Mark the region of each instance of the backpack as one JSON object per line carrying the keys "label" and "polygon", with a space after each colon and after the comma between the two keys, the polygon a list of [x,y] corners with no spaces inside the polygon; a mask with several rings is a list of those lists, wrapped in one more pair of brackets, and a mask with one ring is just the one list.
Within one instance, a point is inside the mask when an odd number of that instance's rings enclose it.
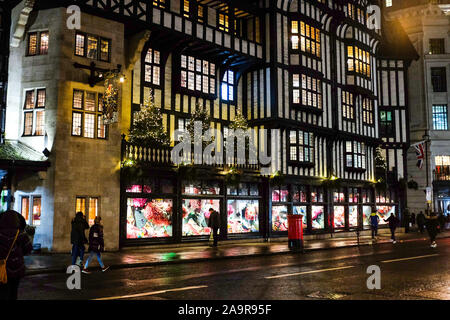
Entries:
{"label": "backpack", "polygon": [[6,264],[10,254],[16,242],[17,238],[19,234],[19,230],[17,230],[17,232],[13,242],[9,250],[8,254],[5,259],[0,260],[0,284],[6,284],[7,282],[7,275]]}

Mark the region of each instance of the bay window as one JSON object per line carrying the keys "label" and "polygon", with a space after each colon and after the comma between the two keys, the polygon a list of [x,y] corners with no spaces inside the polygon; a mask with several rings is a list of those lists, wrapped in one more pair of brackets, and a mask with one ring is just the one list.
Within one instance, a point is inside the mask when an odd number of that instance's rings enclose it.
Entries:
{"label": "bay window", "polygon": [[181,57],[181,88],[191,91],[195,91],[200,93],[214,95],[216,94],[216,77],[215,79],[216,70],[215,64],[201,59],[197,59],[191,56],[183,55]]}
{"label": "bay window", "polygon": [[234,99],[234,85],[235,81],[234,79],[235,75],[233,71],[230,70],[225,72],[222,82],[221,87],[221,96],[223,101],[233,101]]}
{"label": "bay window", "polygon": [[314,143],[313,134],[309,132],[299,131],[295,131],[291,130],[289,134],[289,157],[290,161],[298,162],[303,163],[313,163],[313,149]]}
{"label": "bay window", "polygon": [[322,109],[322,95],[321,80],[315,78],[308,75],[302,74],[292,74],[292,100],[293,104],[298,104],[303,106],[315,108]]}
{"label": "bay window", "polygon": [[320,58],[321,54],[321,34],[320,29],[314,27],[302,21],[293,20],[291,23],[291,49],[296,51],[297,50],[311,54],[316,57]]}
{"label": "bay window", "polygon": [[367,77],[371,78],[371,72],[370,53],[357,47],[358,46],[349,45],[347,48],[347,68],[348,72],[354,72]]}
{"label": "bay window", "polygon": [[366,170],[366,147],[364,143],[353,141],[346,141],[345,158],[346,160],[345,165],[346,169],[357,169]]}

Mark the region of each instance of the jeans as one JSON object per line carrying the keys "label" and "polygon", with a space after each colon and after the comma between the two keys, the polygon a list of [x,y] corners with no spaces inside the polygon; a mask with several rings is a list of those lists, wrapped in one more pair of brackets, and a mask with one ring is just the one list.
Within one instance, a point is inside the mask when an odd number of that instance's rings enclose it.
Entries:
{"label": "jeans", "polygon": [[89,264],[90,260],[96,255],[98,261],[101,268],[104,268],[104,265],[101,258],[101,254],[102,253],[98,252],[91,251],[88,258],[87,259],[85,263],[85,264],[84,268],[87,269]]}
{"label": "jeans", "polygon": [[372,240],[376,235],[377,237],[377,234],[378,226],[371,225],[372,235]]}
{"label": "jeans", "polygon": [[17,300],[18,296],[18,289],[20,281],[20,278],[8,278],[8,282],[5,284],[0,284],[0,300],[4,301],[13,300]]}
{"label": "jeans", "polygon": [[78,256],[80,257],[81,261],[83,261],[85,249],[84,245],[79,246],[79,245],[74,244],[72,247],[72,265],[75,265]]}
{"label": "jeans", "polygon": [[214,238],[213,246],[217,246],[218,242],[218,232],[219,228],[213,228],[213,240]]}
{"label": "jeans", "polygon": [[396,228],[390,228],[391,234],[391,238],[394,242],[395,240],[396,242],[395,233]]}

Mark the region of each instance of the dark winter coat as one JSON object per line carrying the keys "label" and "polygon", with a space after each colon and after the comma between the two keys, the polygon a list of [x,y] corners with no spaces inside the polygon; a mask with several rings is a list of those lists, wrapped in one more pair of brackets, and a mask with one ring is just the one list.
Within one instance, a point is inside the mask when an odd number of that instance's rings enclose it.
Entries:
{"label": "dark winter coat", "polygon": [[426,226],[427,230],[430,235],[436,235],[438,231],[438,227],[439,223],[437,218],[436,216],[432,216],[426,219]]}
{"label": "dark winter coat", "polygon": [[85,235],[85,229],[89,229],[89,225],[82,215],[77,215],[72,221],[71,242],[74,245],[82,246],[88,242]]}
{"label": "dark winter coat", "polygon": [[422,225],[425,224],[425,215],[423,213],[419,213],[416,218],[417,222],[418,225]]}
{"label": "dark winter coat", "polygon": [[213,211],[210,216],[209,220],[208,225],[210,228],[216,229],[220,228],[220,215],[217,211]]}
{"label": "dark winter coat", "polygon": [[399,220],[396,216],[392,215],[388,218],[389,219],[384,220],[388,222],[389,228],[394,229],[397,227],[400,221]]}
{"label": "dark winter coat", "polygon": [[20,230],[21,226],[21,222],[18,216],[18,213],[14,211],[7,211],[0,216],[0,259],[5,259],[14,241],[18,229],[19,230],[19,234],[10,254],[6,264],[7,276],[10,278],[18,279],[25,275],[25,267],[24,256],[32,252],[32,245],[30,237],[27,234]]}
{"label": "dark winter coat", "polygon": [[102,226],[98,224],[94,224],[91,228],[89,234],[89,251],[98,252],[103,252],[104,250],[103,226]]}

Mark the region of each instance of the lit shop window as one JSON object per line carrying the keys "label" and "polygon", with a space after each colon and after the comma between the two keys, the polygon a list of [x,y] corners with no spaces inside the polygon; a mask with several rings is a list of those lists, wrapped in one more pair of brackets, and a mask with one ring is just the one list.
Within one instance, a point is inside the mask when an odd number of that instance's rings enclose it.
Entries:
{"label": "lit shop window", "polygon": [[181,55],[181,87],[188,90],[192,91],[196,91],[201,93],[215,95],[216,91],[215,82],[215,75],[216,73],[215,64],[209,62],[205,60],[197,59],[191,56]]}
{"label": "lit shop window", "polygon": [[320,58],[321,54],[321,38],[320,29],[314,27],[301,21],[291,21],[291,42],[293,50],[298,50],[309,53]]}
{"label": "lit shop window", "polygon": [[292,82],[293,92],[292,90],[293,98],[293,103],[315,108],[322,109],[322,96],[321,81],[317,79],[307,75],[303,74],[293,74]]}
{"label": "lit shop window", "polygon": [[448,130],[448,110],[447,105],[433,105],[432,109],[433,123],[433,130]]}
{"label": "lit shop window", "polygon": [[324,193],[323,188],[319,187],[311,187],[311,202],[324,202]]}
{"label": "lit shop window", "polygon": [[144,71],[144,79],[146,83],[154,84],[159,86],[161,82],[161,61],[160,52],[156,50],[152,49],[148,49],[148,50],[145,57],[144,66],[145,70]]}
{"label": "lit shop window", "polygon": [[49,44],[49,34],[48,30],[43,32],[33,32],[28,34],[28,40],[27,55],[30,56],[40,55],[44,55],[48,54]]}
{"label": "lit shop window", "polygon": [[84,216],[85,215],[88,220],[89,224],[92,225],[94,224],[94,220],[99,214],[99,198],[97,197],[76,197],[76,212],[82,212]]}
{"label": "lit shop window", "polygon": [[348,202],[353,203],[358,203],[359,201],[360,196],[358,188],[349,188],[348,191],[349,195],[348,198]]}
{"label": "lit shop window", "polygon": [[290,161],[294,161],[308,163],[313,163],[313,147],[314,141],[312,133],[301,131],[290,131],[289,141],[290,143]]}
{"label": "lit shop window", "polygon": [[73,95],[72,125],[72,135],[82,137],[94,139],[95,138],[102,139],[106,139],[107,135],[107,127],[104,123],[102,114],[103,110],[103,95],[93,92],[87,92],[80,90],[74,90]]}
{"label": "lit shop window", "polygon": [[354,142],[350,141],[346,141],[346,150],[345,154],[346,160],[346,168],[361,169],[366,169],[366,148],[364,143],[354,141]]}
{"label": "lit shop window", "polygon": [[343,117],[347,119],[353,120],[354,118],[354,98],[353,93],[352,93],[344,91],[342,93],[342,109]]}
{"label": "lit shop window", "polygon": [[289,200],[289,190],[287,186],[282,186],[278,187],[273,187],[272,192],[272,202],[288,202]]}
{"label": "lit shop window", "polygon": [[39,226],[41,223],[41,196],[37,196],[33,195],[34,196],[22,196],[21,199],[21,213],[24,218],[28,224],[35,226]]}
{"label": "lit shop window", "polygon": [[355,46],[347,46],[347,66],[349,72],[355,72],[362,75],[369,77],[371,76],[371,71],[370,69],[371,65],[370,60],[370,56],[369,52],[363,50]]}
{"label": "lit shop window", "polygon": [[341,189],[334,190],[333,195],[333,202],[336,203],[341,203],[345,202],[345,193],[343,188],[339,188]]}
{"label": "lit shop window", "polygon": [[227,101],[233,101],[234,99],[234,81],[235,83],[234,76],[234,72],[232,71],[226,71],[223,78],[221,86],[221,94],[222,100]]}
{"label": "lit shop window", "polygon": [[153,0],[153,6],[163,9],[167,8],[166,7],[166,0]]}
{"label": "lit shop window", "polygon": [[24,116],[24,127],[23,136],[43,136],[45,129],[45,116],[46,94],[46,89],[34,89],[25,91]]}
{"label": "lit shop window", "polygon": [[368,98],[364,98],[362,101],[363,123],[370,125],[373,125],[374,121],[373,116],[374,112],[373,111],[373,102],[372,100]]}
{"label": "lit shop window", "polygon": [[304,203],[308,202],[307,199],[307,187],[305,186],[294,186],[293,201],[294,202],[299,202]]}
{"label": "lit shop window", "polygon": [[111,40],[107,39],[94,35],[85,34],[77,31],[75,39],[75,55],[78,56],[85,57],[90,59],[103,61],[110,62]]}

